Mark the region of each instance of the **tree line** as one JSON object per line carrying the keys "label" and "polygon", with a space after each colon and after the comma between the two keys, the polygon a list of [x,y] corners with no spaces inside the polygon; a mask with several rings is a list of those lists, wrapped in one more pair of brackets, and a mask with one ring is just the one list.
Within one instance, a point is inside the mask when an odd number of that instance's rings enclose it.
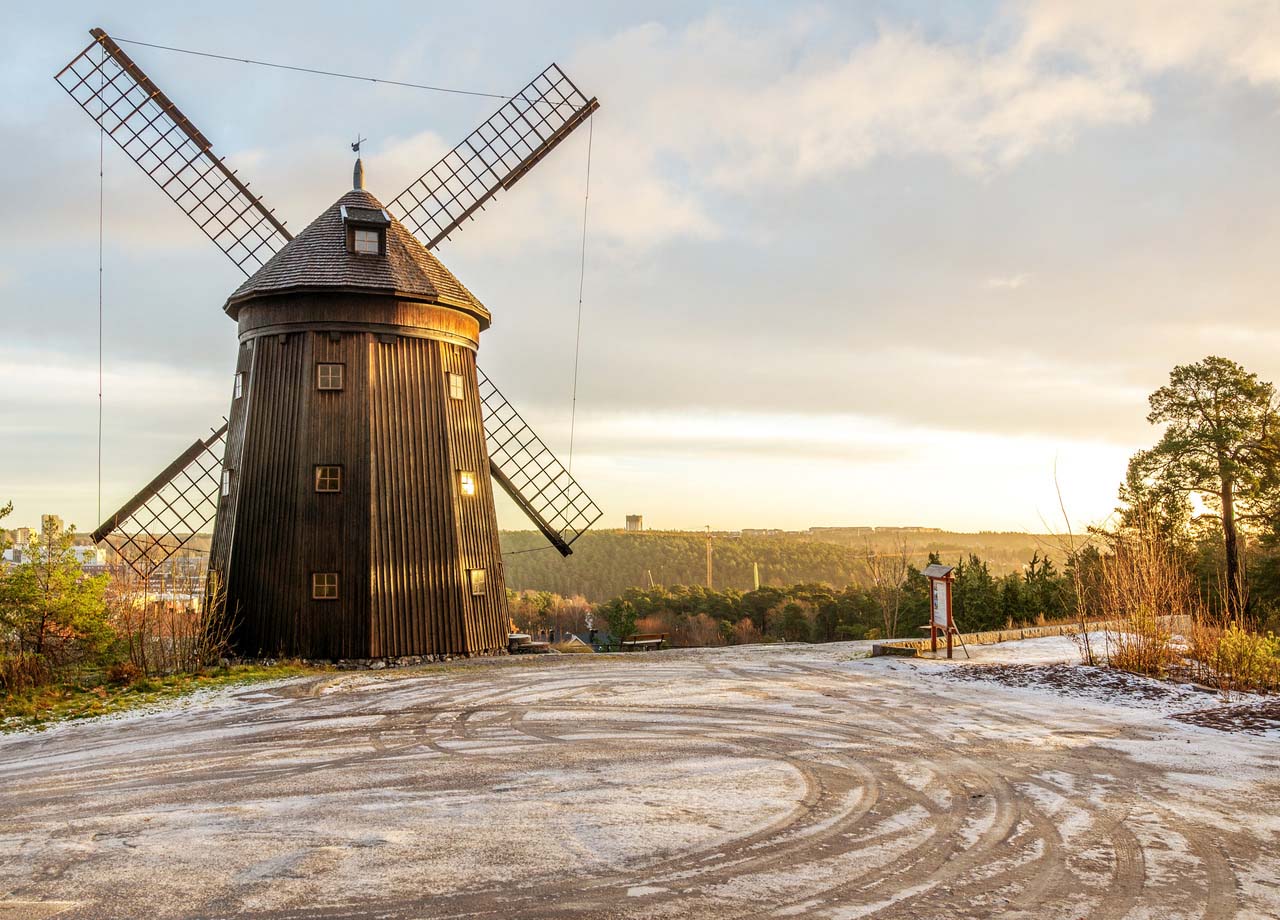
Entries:
{"label": "tree line", "polygon": [[[929,585],[920,568],[909,564],[893,598],[864,581],[837,588],[825,583],[803,583],[785,587],[766,586],[750,591],[716,591],[698,585],[631,589],[595,607],[596,620],[617,637],[642,632],[664,632],[678,645],[738,644],[774,640],[818,642],[870,639],[918,635],[929,619]],[[973,555],[955,561],[953,605],[957,623],[967,632],[1033,624],[1060,619],[1075,612],[1073,576],[1037,552],[1021,572],[995,577],[986,562]],[[929,562],[942,562],[935,553]]]}

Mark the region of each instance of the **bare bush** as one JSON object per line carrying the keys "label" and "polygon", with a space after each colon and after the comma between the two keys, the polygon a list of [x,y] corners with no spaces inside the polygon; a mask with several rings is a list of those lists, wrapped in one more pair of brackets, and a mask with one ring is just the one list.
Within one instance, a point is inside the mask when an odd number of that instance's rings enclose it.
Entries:
{"label": "bare bush", "polygon": [[16,693],[51,683],[55,676],[53,668],[45,657],[31,654],[16,654],[0,653],[0,691],[7,693]]}
{"label": "bare bush", "polygon": [[743,617],[732,627],[732,637],[733,643],[738,645],[758,643],[762,640],[762,634],[749,617]]}
{"label": "bare bush", "polygon": [[1148,518],[1139,516],[1133,525],[1111,535],[1111,553],[1101,562],[1091,602],[1096,605],[1096,616],[1105,623],[1106,654],[1110,665],[1136,673],[1161,676],[1182,658],[1173,640],[1173,625],[1181,623],[1185,629],[1205,615],[1204,607],[1193,576],[1176,550]]}
{"label": "bare bush", "polygon": [[198,672],[230,654],[230,641],[234,628],[234,618],[227,612],[225,589],[215,573],[210,573],[204,595],[198,601],[178,600],[174,591],[152,593],[144,582],[132,577],[120,577],[113,581],[108,594],[112,623],[123,644],[127,659],[141,676]]}
{"label": "bare bush", "polygon": [[719,646],[725,644],[725,639],[719,627],[719,621],[703,613],[688,617],[684,626],[681,644],[693,647]]}

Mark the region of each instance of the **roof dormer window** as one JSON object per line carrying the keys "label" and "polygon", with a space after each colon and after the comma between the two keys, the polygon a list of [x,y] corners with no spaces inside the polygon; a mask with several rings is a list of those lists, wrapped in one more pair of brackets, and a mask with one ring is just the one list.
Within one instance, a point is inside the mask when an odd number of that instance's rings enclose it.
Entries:
{"label": "roof dormer window", "polygon": [[380,231],[360,228],[354,228],[353,251],[360,254],[379,255],[382,248]]}
{"label": "roof dormer window", "polygon": [[386,230],[390,223],[390,219],[385,210],[342,205],[340,210],[345,229],[346,245],[347,251],[362,256],[385,256],[386,248]]}

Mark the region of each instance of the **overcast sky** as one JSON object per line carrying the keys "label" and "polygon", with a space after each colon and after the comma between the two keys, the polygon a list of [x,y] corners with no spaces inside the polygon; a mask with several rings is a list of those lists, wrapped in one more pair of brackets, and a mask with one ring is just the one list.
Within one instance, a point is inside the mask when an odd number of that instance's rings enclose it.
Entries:
{"label": "overcast sky", "polygon": [[[554,59],[602,106],[595,119],[574,472],[616,527],[631,512],[657,527],[743,527],[918,523],[961,530],[1059,527],[1054,468],[1075,524],[1107,516],[1128,455],[1153,440],[1144,400],[1175,364],[1223,353],[1270,380],[1280,378],[1275,292],[1280,275],[1280,5],[1274,2],[692,4],[688,3],[416,3],[259,5],[26,4],[8,13],[9,49],[0,65],[0,174],[8,184],[0,233],[0,500],[13,499],[19,524],[51,510],[91,530],[97,514],[97,131],[52,79],[99,24],[116,37],[471,90],[512,93]],[[220,308],[240,274],[120,151],[108,147],[105,166],[105,430],[101,505],[110,512],[228,411],[236,330]],[[350,186],[350,138],[366,135],[366,187],[387,202],[494,109],[496,100],[341,81],[125,46],[296,233]],[[494,313],[480,364],[562,456],[566,456],[588,131],[581,130],[437,253]]]}

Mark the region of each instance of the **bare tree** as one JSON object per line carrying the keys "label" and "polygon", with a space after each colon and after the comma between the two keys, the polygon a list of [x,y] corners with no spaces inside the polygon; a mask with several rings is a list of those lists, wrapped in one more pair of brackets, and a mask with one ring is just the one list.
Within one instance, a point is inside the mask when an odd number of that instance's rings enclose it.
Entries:
{"label": "bare tree", "polygon": [[865,558],[873,597],[881,613],[884,630],[883,638],[897,638],[899,616],[906,583],[910,568],[907,546],[904,539],[889,552],[878,552],[868,537],[865,546]]}

